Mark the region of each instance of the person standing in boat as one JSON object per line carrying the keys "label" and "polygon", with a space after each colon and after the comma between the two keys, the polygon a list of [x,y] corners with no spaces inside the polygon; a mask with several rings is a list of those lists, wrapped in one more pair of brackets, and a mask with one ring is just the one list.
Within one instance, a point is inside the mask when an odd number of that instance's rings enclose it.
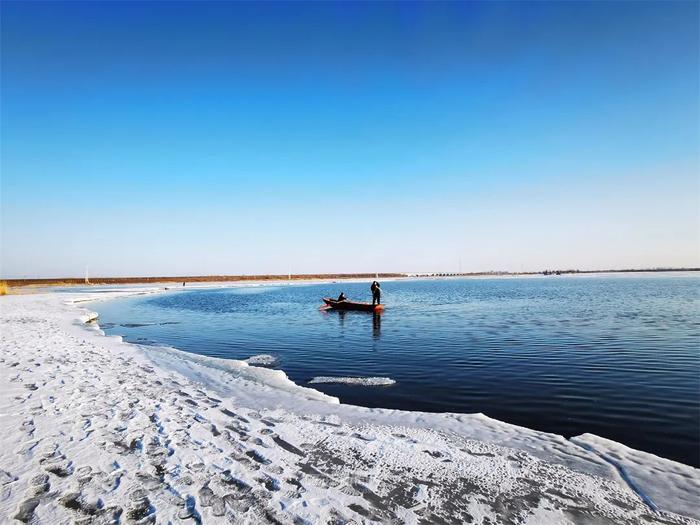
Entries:
{"label": "person standing in boat", "polygon": [[341,292],[337,299],[338,302],[345,301],[347,300],[347,298],[343,292]]}
{"label": "person standing in boat", "polygon": [[375,280],[372,284],[370,288],[372,295],[373,300],[372,303],[373,305],[377,304],[381,304],[381,299],[380,301],[381,293],[380,284]]}

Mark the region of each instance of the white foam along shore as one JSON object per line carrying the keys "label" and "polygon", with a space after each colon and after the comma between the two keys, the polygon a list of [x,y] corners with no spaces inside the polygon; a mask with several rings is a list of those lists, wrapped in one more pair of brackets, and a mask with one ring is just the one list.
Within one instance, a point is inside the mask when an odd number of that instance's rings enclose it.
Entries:
{"label": "white foam along shore", "polygon": [[0,517],[35,523],[100,522],[309,523],[486,523],[623,523],[699,523],[700,471],[590,435],[567,439],[493,420],[481,414],[436,414],[365,408],[339,404],[337,399],[294,384],[282,372],[250,366],[244,362],[208,358],[168,348],[137,346],[103,334],[95,323],[82,324],[95,316],[79,307],[108,297],[157,291],[143,288],[112,293],[39,294],[0,298],[0,423],[3,429],[0,456]]}

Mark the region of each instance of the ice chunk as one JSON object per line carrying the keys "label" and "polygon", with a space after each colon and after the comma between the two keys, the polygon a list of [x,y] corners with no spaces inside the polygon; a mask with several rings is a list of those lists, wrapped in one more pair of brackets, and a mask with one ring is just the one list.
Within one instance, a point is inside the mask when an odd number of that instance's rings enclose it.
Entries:
{"label": "ice chunk", "polygon": [[329,383],[344,384],[366,386],[387,386],[395,384],[396,381],[387,377],[343,377],[319,376],[312,379],[307,383],[312,384]]}
{"label": "ice chunk", "polygon": [[273,366],[277,361],[277,357],[267,354],[258,354],[260,355],[255,355],[248,358],[244,360],[247,364],[254,366]]}

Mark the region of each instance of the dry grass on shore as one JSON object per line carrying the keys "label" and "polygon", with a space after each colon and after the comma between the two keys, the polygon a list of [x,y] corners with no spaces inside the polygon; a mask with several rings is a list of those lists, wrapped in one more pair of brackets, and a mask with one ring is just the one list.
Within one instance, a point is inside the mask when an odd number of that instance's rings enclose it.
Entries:
{"label": "dry grass on shore", "polygon": [[0,281],[0,296],[6,295],[8,292],[8,287],[6,282],[4,281]]}

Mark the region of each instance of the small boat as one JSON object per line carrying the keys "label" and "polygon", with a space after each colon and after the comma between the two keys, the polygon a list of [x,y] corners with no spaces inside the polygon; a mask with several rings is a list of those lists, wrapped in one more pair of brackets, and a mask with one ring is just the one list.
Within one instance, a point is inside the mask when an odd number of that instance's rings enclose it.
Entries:
{"label": "small boat", "polygon": [[380,304],[374,304],[363,302],[355,302],[346,300],[344,301],[339,301],[329,298],[323,298],[324,303],[331,309],[373,312],[384,310],[384,305]]}

